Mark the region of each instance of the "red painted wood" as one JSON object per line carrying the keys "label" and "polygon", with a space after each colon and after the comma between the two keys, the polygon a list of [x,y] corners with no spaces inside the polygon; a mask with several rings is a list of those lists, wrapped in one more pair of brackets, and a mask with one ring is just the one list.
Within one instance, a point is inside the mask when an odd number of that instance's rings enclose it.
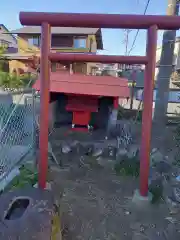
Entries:
{"label": "red painted wood", "polygon": [[75,95],[77,94],[72,95],[74,94],[70,95],[69,93],[68,98],[68,104],[78,104],[78,105],[80,104],[93,106],[97,107],[98,105],[98,97],[83,95]]}
{"label": "red painted wood", "polygon": [[73,111],[71,112],[78,111],[84,111],[97,112],[98,110],[98,106],[89,105],[83,104],[67,104],[66,106],[66,110],[69,111]]}
{"label": "red painted wood", "polygon": [[114,109],[118,109],[119,105],[119,99],[120,98],[116,97],[114,98],[114,102],[113,106],[114,104]]}
{"label": "red painted wood", "polygon": [[[56,72],[52,72],[50,76],[50,91],[53,92],[61,92],[69,94],[80,94],[85,95],[104,96],[108,96],[126,98],[130,96],[130,94],[128,86],[128,82],[126,79],[113,77],[109,76],[90,76],[79,74],[71,74]],[[37,80],[33,87],[34,88],[38,91],[40,90],[40,82],[41,81]]]}
{"label": "red painted wood", "polygon": [[51,26],[72,27],[79,27],[102,28],[108,28],[143,29],[147,29],[153,25],[157,25],[158,29],[180,29],[180,16],[168,16],[148,15],[144,15],[108,14],[102,14],[80,13],[59,13],[37,12],[20,12],[19,18],[22,25],[35,26],[39,26],[44,22],[48,22]]}
{"label": "red painted wood", "polygon": [[98,97],[83,95],[68,95],[68,103],[66,107],[67,111],[69,109],[71,111],[86,111],[97,112],[98,110]]}
{"label": "red painted wood", "polygon": [[40,132],[39,141],[40,149],[39,170],[39,176],[38,181],[39,187],[44,189],[46,186],[46,182],[48,166],[48,135],[49,115],[48,116],[49,108],[49,96],[50,76],[49,78],[50,70],[50,66],[49,62],[48,57],[50,46],[50,27],[48,23],[43,23],[42,25],[42,29],[41,48],[41,60],[42,58],[40,65],[41,70],[40,73],[40,82],[41,86],[40,91]]}
{"label": "red painted wood", "polygon": [[153,26],[148,29],[147,43],[147,54],[149,62],[148,63],[145,70],[144,94],[144,107],[142,119],[142,137],[141,141],[140,158],[140,192],[142,196],[147,196],[148,192],[148,182],[149,172],[150,158],[151,140],[152,118],[152,112],[153,96],[154,80],[155,72],[156,58],[157,36],[157,26]]}
{"label": "red painted wood", "polygon": [[89,124],[90,118],[90,114],[92,114],[88,111],[73,111],[73,117],[72,124],[84,126],[86,126]]}
{"label": "red painted wood", "polygon": [[125,63],[132,64],[147,64],[147,57],[145,56],[119,56],[103,55],[87,54],[83,54],[77,53],[79,54],[71,53],[50,53],[49,55],[49,59],[52,61],[56,62],[58,61],[77,62],[92,62],[111,63],[122,63],[127,64]]}

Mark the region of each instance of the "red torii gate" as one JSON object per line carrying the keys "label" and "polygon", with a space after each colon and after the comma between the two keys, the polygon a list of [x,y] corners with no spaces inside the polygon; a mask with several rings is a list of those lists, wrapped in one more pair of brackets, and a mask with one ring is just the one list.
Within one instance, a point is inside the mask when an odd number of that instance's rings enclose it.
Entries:
{"label": "red torii gate", "polygon": [[[89,62],[113,63],[146,64],[145,72],[144,91],[144,107],[142,121],[142,136],[140,154],[140,192],[142,196],[147,196],[148,192],[148,183],[150,154],[150,146],[152,122],[152,114],[153,92],[156,58],[157,36],[157,30],[176,30],[180,28],[180,16],[136,15],[103,14],[60,13],[28,12],[20,12],[20,21],[22,25],[37,26],[41,26],[42,30],[41,35],[41,60],[40,67],[41,89],[41,100],[40,123],[40,148],[39,179],[39,186],[44,189],[46,185],[46,178],[48,166],[48,121],[49,99],[50,68],[49,61],[53,61],[82,62],[86,61]],[[51,33],[50,26],[73,27],[109,28],[142,29],[147,29],[147,51],[146,56],[115,56],[95,55],[56,53],[50,53],[50,43]]]}

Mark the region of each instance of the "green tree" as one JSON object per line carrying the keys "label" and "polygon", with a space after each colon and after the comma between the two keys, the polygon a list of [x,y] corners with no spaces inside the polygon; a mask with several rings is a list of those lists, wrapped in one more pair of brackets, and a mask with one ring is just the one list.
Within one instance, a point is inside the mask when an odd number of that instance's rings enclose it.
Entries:
{"label": "green tree", "polygon": [[0,46],[0,71],[3,71],[3,67],[6,60],[4,56],[3,55],[6,51],[6,47],[4,46]]}
{"label": "green tree", "polygon": [[0,87],[6,89],[16,89],[23,88],[27,86],[30,80],[30,77],[28,73],[24,74],[20,76],[19,76],[15,73],[10,74],[10,73],[5,71],[4,69],[4,65],[8,63],[6,57],[4,57],[4,53],[5,53],[7,48],[4,46],[0,46]]}

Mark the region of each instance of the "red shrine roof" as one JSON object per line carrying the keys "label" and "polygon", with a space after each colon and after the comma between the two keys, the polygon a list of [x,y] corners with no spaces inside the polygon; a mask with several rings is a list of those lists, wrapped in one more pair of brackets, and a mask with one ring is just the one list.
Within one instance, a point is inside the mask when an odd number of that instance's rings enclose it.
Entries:
{"label": "red shrine roof", "polygon": [[[50,92],[61,92],[69,94],[81,94],[85,95],[104,96],[109,96],[116,97],[125,98],[129,97],[130,94],[128,86],[128,80],[124,78],[115,77],[111,76],[94,76],[79,74],[73,74],[57,72],[51,72],[50,77]],[[33,88],[39,91],[40,89],[40,79],[38,79],[34,85]]]}

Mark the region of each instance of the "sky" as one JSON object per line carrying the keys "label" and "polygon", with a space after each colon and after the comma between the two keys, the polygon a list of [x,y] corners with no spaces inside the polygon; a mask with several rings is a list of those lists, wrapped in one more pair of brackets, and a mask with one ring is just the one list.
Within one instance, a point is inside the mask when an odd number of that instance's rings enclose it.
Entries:
{"label": "sky", "polygon": [[[6,0],[1,0],[1,6],[0,23],[4,24],[9,30],[13,30],[21,27],[19,20],[19,12],[22,11],[50,12],[59,12],[94,13],[100,13],[123,14],[143,14],[147,1],[147,0],[85,0],[36,0],[12,0],[4,1]],[[102,33],[104,46],[103,54],[121,55],[125,53],[125,31],[121,29],[102,29]],[[166,14],[167,0],[151,0],[146,14],[155,15],[159,15]],[[146,37],[146,32],[142,30],[139,33],[135,46],[132,51],[130,55],[142,55],[145,53]],[[130,49],[132,45],[136,31],[137,30],[132,30],[129,35],[128,49]],[[162,38],[162,31],[158,35],[158,45],[161,44]]]}

